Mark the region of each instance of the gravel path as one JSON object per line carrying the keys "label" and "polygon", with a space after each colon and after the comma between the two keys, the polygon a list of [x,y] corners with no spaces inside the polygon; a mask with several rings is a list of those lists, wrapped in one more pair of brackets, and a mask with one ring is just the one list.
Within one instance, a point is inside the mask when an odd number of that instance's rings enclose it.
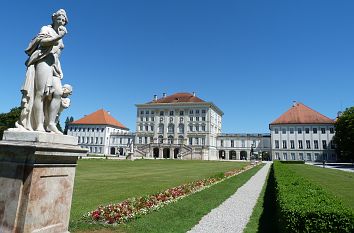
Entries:
{"label": "gravel path", "polygon": [[266,165],[260,170],[248,181],[242,186],[230,197],[225,201],[218,207],[214,209],[208,214],[203,217],[198,224],[193,227],[188,233],[228,233],[226,232],[235,233],[242,233],[244,229],[248,222],[258,198],[266,179],[271,163],[266,163]]}

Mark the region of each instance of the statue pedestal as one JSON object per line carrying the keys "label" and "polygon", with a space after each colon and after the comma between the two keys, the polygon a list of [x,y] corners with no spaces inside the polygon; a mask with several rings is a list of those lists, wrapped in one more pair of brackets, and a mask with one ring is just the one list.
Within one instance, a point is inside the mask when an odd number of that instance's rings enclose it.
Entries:
{"label": "statue pedestal", "polygon": [[76,165],[78,156],[86,156],[87,150],[79,147],[75,137],[35,132],[10,132],[8,131],[4,133],[4,140],[0,142],[0,233],[21,232],[26,233],[61,233],[68,232],[68,228]]}

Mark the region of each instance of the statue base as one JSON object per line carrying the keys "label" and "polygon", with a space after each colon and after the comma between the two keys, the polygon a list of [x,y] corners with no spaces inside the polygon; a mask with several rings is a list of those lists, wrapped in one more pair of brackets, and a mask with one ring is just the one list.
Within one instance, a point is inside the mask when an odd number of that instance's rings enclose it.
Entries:
{"label": "statue base", "polygon": [[78,146],[76,138],[68,136],[47,133],[31,132],[14,132],[8,131],[4,133],[4,140],[0,142],[0,233],[20,232],[27,233],[67,233],[69,221],[74,180],[78,156],[85,156],[88,151]]}

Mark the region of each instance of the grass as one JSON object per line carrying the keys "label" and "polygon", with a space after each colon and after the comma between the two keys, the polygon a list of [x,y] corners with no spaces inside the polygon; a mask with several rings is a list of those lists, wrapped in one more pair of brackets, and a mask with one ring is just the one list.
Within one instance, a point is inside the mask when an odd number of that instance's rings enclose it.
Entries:
{"label": "grass", "polygon": [[333,169],[329,169],[307,165],[286,165],[291,169],[298,175],[300,175],[317,184],[340,199],[344,205],[354,210],[354,173],[337,170]]}
{"label": "grass", "polygon": [[153,193],[188,182],[212,176],[216,174],[245,166],[249,163],[202,161],[162,160],[148,160],[126,161],[104,160],[80,160],[78,164],[75,180],[70,222],[70,231],[87,228],[79,220],[82,215],[102,204],[116,203],[130,197],[140,196]]}

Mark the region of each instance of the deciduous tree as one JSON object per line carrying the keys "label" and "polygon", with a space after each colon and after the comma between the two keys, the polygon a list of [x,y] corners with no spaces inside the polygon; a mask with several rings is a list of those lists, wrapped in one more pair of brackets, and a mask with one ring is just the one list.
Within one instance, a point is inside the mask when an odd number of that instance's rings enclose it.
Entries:
{"label": "deciduous tree", "polygon": [[348,108],[338,117],[336,122],[335,125],[335,129],[336,133],[334,137],[334,141],[337,146],[337,152],[339,156],[340,159],[344,161],[354,161],[354,106],[349,108]]}

